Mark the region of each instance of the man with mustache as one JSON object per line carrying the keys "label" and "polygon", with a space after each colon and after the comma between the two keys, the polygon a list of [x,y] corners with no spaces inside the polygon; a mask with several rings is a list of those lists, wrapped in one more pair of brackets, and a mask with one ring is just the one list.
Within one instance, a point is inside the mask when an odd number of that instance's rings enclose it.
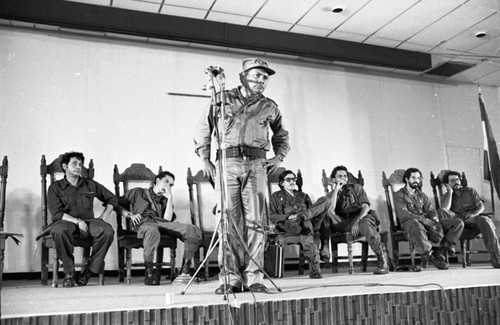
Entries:
{"label": "man with mustache", "polygon": [[171,172],[165,171],[158,174],[155,178],[152,187],[148,189],[144,188],[134,188],[127,191],[123,196],[119,198],[119,204],[117,208],[117,213],[130,220],[137,230],[137,238],[143,238],[145,273],[144,285],[160,285],[160,274],[156,274],[154,270],[154,257],[161,238],[161,232],[164,232],[177,238],[183,241],[185,246],[183,265],[181,269],[181,273],[185,278],[189,278],[190,263],[202,240],[201,231],[196,225],[175,222],[176,217],[173,211],[173,201],[172,188],[174,185],[175,177]]}
{"label": "man with mustache", "polygon": [[413,243],[416,252],[422,256],[422,265],[425,269],[429,261],[439,269],[448,269],[449,266],[445,257],[440,254],[433,255],[433,246],[439,245],[443,242],[442,247],[451,248],[457,243],[463,230],[463,223],[455,219],[439,220],[437,213],[426,194],[421,191],[422,181],[422,175],[419,169],[415,168],[408,168],[403,175],[403,179],[406,185],[395,193],[394,200],[396,214],[401,224],[402,229],[406,232],[408,240]]}
{"label": "man with mustache", "polygon": [[464,223],[465,227],[464,231],[468,238],[476,236],[481,233],[486,247],[490,253],[492,266],[495,268],[500,268],[500,247],[498,238],[496,234],[494,222],[487,216],[482,214],[485,208],[482,200],[476,190],[470,187],[462,187],[460,173],[456,171],[450,171],[444,175],[443,180],[447,191],[443,196],[441,200],[441,208],[437,211],[441,219],[446,219],[459,220]]}
{"label": "man with mustache", "polygon": [[[257,58],[249,58],[242,61],[242,70],[239,75],[241,84],[239,87],[217,94],[215,100],[203,114],[194,137],[195,151],[202,160],[204,175],[215,181],[217,194],[221,194],[220,182],[221,174],[218,163],[216,168],[210,159],[212,136],[221,142],[221,135],[225,134],[225,141],[216,156],[219,160],[222,156],[220,150],[225,150],[226,159],[225,164],[227,196],[228,228],[227,243],[219,244],[219,265],[224,268],[219,275],[220,286],[216,289],[215,294],[224,294],[238,292],[245,288],[255,292],[267,292],[267,288],[263,283],[263,274],[261,269],[264,259],[265,235],[262,230],[266,222],[265,214],[268,199],[267,188],[267,174],[278,168],[290,149],[288,132],[284,127],[281,113],[276,103],[263,95],[270,78],[276,72],[270,68],[267,61]],[[224,98],[225,116],[220,116],[221,98]],[[267,153],[272,148],[275,155],[271,158],[266,158]],[[269,141],[269,128],[273,135]]]}

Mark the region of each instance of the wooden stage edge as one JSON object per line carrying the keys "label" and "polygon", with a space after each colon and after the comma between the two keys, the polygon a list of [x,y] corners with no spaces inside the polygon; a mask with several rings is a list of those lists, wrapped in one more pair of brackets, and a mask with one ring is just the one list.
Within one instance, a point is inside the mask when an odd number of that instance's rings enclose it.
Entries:
{"label": "wooden stage edge", "polygon": [[283,292],[278,292],[267,279],[270,294],[239,293],[225,301],[213,292],[219,281],[213,280],[191,285],[183,294],[179,294],[186,288],[169,284],[152,287],[143,286],[140,277],[133,278],[134,283],[129,286],[117,283],[116,279],[107,279],[106,285],[98,287],[96,278],[88,286],[68,289],[41,286],[39,282],[19,283],[7,280],[2,288],[2,324],[219,324],[256,325],[261,324],[423,324],[500,324],[500,270],[487,265],[479,265],[463,269],[456,265],[445,271],[430,269],[418,273],[408,272],[393,272],[387,275],[376,276],[367,272],[350,275],[346,273],[327,274],[320,280],[311,280],[294,272],[281,279],[273,279]]}

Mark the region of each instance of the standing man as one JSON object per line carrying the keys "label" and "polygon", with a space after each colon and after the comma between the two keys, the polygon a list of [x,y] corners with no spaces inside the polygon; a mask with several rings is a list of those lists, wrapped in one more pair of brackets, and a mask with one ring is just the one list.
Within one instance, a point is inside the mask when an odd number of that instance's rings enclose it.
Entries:
{"label": "standing man", "polygon": [[[268,292],[263,282],[263,274],[261,270],[264,258],[265,236],[261,228],[266,225],[265,214],[267,202],[267,174],[278,168],[290,149],[288,132],[284,128],[281,113],[276,103],[263,95],[270,76],[275,74],[266,61],[258,58],[243,59],[240,75],[241,86],[225,92],[225,117],[220,116],[218,105],[210,105],[199,121],[194,139],[196,152],[202,159],[205,176],[215,180],[217,193],[221,194],[220,183],[221,171],[215,167],[210,158],[211,145],[214,128],[218,128],[218,134],[225,133],[227,188],[228,233],[226,237],[228,241],[228,247],[224,248],[224,243],[220,244],[219,265],[225,267],[226,273],[222,269],[219,277],[220,285],[214,293],[221,294],[242,291],[242,285],[255,292]],[[274,157],[266,160],[266,154],[273,147]],[[269,128],[274,133],[270,142],[268,136]],[[240,243],[240,237],[238,233],[242,235],[244,243]],[[243,248],[241,244],[248,248],[248,254]],[[222,253],[226,253],[222,265]],[[242,276],[238,275],[240,270],[244,270]],[[228,284],[224,293],[224,283]],[[221,102],[218,94],[217,102]],[[221,157],[219,151],[216,156]],[[225,130],[221,129],[224,124]],[[226,274],[227,278],[222,277]]]}
{"label": "standing man", "polygon": [[473,237],[481,233],[483,237],[484,244],[490,253],[492,266],[495,268],[500,268],[500,247],[498,238],[496,234],[494,223],[488,216],[482,214],[485,208],[483,203],[476,190],[470,187],[462,187],[460,175],[457,171],[451,171],[444,175],[443,179],[447,192],[443,196],[441,202],[442,208],[438,210],[441,219],[446,219],[459,220],[463,221],[465,227],[464,231],[468,237]]}
{"label": "standing man", "polygon": [[408,168],[403,175],[403,179],[406,185],[395,193],[394,198],[394,203],[397,217],[401,224],[402,229],[407,233],[408,240],[412,242],[415,248],[416,252],[422,256],[422,265],[425,269],[429,261],[439,269],[448,269],[449,266],[444,257],[440,254],[433,255],[433,245],[439,245],[443,241],[442,247],[452,248],[459,239],[463,229],[463,223],[458,220],[449,219],[440,221],[437,213],[426,194],[421,191],[422,181],[422,175],[419,169],[415,168]]}
{"label": "standing man", "polygon": [[373,274],[388,274],[388,262],[387,255],[381,241],[378,226],[380,223],[375,211],[371,209],[369,200],[362,186],[358,184],[348,183],[348,169],[344,166],[336,166],[330,175],[330,179],[333,184],[333,190],[328,195],[317,200],[312,207],[298,214],[298,219],[303,220],[310,219],[325,213],[329,217],[330,227],[333,232],[343,232],[350,231],[354,237],[364,236],[373,251],[377,257],[377,264]]}
{"label": "standing man", "polygon": [[300,220],[297,214],[312,206],[312,203],[309,196],[305,193],[297,191],[296,186],[296,182],[297,178],[294,172],[290,170],[286,170],[280,174],[278,179],[281,190],[273,193],[271,197],[270,206],[270,220],[279,230],[294,234],[300,234],[300,242],[303,248],[305,257],[308,261],[309,269],[309,277],[312,279],[318,279],[322,278],[319,260],[319,251],[317,246],[314,242],[314,232],[320,228],[323,223],[323,217],[317,217],[312,220],[308,219]]}
{"label": "standing man", "polygon": [[[73,233],[85,238],[90,236],[93,241],[92,252],[89,263],[75,282],[80,286],[85,286],[91,276],[100,273],[103,266],[105,256],[114,238],[114,231],[111,225],[104,221],[117,205],[117,198],[102,185],[90,179],[80,177],[85,158],[81,152],[69,152],[62,156],[61,165],[66,177],[51,184],[47,194],[48,208],[52,216],[52,223],[49,229],[54,241],[54,245],[59,258],[62,260],[65,277],[63,281],[63,287],[74,287],[75,283],[74,272],[74,248]],[[94,197],[102,201],[105,208],[99,217],[95,219],[93,207]]]}
{"label": "standing man", "polygon": [[145,274],[144,285],[159,285],[159,281],[160,274],[155,274],[154,267],[154,256],[161,239],[160,232],[164,232],[177,238],[183,241],[185,245],[183,265],[181,272],[184,278],[190,278],[189,272],[191,260],[198,249],[202,239],[201,231],[196,225],[174,222],[176,217],[173,211],[173,202],[172,187],[174,186],[175,176],[171,173],[166,171],[157,175],[154,180],[154,186],[148,189],[142,188],[134,188],[126,192],[119,200],[119,205],[116,211],[122,216],[130,220],[136,229],[138,238],[143,238],[143,246],[144,250],[143,254],[145,265]]}

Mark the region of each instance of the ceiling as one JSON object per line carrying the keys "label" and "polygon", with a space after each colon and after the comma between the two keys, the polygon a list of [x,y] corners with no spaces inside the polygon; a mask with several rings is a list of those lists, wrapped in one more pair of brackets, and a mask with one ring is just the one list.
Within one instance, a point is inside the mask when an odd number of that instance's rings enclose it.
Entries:
{"label": "ceiling", "polygon": [[[225,34],[245,26],[233,41],[225,43],[212,40],[210,34],[197,31],[197,38],[182,37],[163,34],[159,36],[153,31],[143,34],[136,33],[131,29],[122,28],[115,33],[109,28],[102,34],[106,37],[123,37],[152,42],[169,39],[178,46],[205,46],[230,51],[237,49],[249,50],[251,43],[243,43],[247,32],[269,30],[269,38],[287,39],[289,35],[291,44],[295,44],[298,50],[275,48],[271,44],[253,49],[256,55],[270,56],[281,55],[300,60],[313,60],[327,64],[346,65],[449,80],[474,83],[482,85],[500,86],[500,0],[247,0],[243,1],[227,0],[74,0],[61,2],[75,6],[83,3],[109,11],[104,7],[123,12],[147,13],[152,25],[155,17],[185,17],[191,20],[183,20],[192,30],[210,28],[216,23],[223,24]],[[25,13],[20,8],[2,16],[0,6],[0,23],[14,26],[65,31],[86,30],[84,25],[69,22],[64,10],[59,11],[59,17],[49,20],[45,17],[33,19],[35,7]],[[389,63],[400,55],[412,54],[412,61],[415,53],[429,58],[429,64],[418,64],[411,68]],[[336,60],[324,53],[307,55],[317,45],[321,47],[325,44],[330,52],[338,52],[341,46],[345,52],[338,54]],[[371,50],[380,57],[380,63],[369,59]],[[98,33],[100,29],[96,26],[88,28],[89,32]],[[206,25],[193,25],[202,20]],[[299,35],[304,42],[297,42]],[[266,43],[262,37],[259,44]],[[314,36],[307,39],[303,35]]]}

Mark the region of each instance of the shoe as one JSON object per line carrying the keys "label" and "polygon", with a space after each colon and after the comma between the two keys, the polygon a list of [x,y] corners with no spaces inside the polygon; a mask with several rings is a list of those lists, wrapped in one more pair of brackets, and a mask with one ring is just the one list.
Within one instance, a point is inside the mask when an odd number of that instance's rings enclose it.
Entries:
{"label": "shoe", "polygon": [[447,247],[441,246],[434,252],[434,258],[439,261],[446,262],[447,262],[447,257],[448,251]]}
{"label": "shoe", "polygon": [[259,283],[255,283],[249,286],[249,290],[252,292],[266,293],[268,292],[268,288],[263,284]]}
{"label": "shoe", "polygon": [[449,267],[448,263],[436,259],[432,254],[432,252],[428,252],[430,253],[424,254],[422,256],[422,268],[426,268],[429,262],[439,269],[444,270],[448,269]]}
{"label": "shoe", "polygon": [[303,219],[303,217],[299,216],[297,218],[293,219],[286,220],[283,227],[287,233],[294,234],[299,234],[302,230],[301,223]]}
{"label": "shoe", "polygon": [[74,273],[72,272],[66,274],[64,279],[63,282],[63,287],[73,287],[75,286]]}
{"label": "shoe", "polygon": [[377,263],[373,273],[377,275],[386,274],[390,273],[389,272],[389,268],[387,256],[384,251],[381,248],[380,250],[377,254],[376,252],[377,259]]}
{"label": "shoe", "polygon": [[154,269],[154,263],[152,262],[145,262],[145,273],[144,284],[149,286],[154,285],[159,285],[160,283],[159,279],[156,275],[156,273]]}
{"label": "shoe", "polygon": [[77,280],[76,279],[76,284],[79,286],[86,286],[91,276],[95,274],[87,267],[84,268],[84,269]]}
{"label": "shoe", "polygon": [[238,287],[230,285],[226,285],[226,290],[224,293],[224,284],[222,284],[215,290],[215,294],[219,295],[235,293],[241,292],[241,289]]}

